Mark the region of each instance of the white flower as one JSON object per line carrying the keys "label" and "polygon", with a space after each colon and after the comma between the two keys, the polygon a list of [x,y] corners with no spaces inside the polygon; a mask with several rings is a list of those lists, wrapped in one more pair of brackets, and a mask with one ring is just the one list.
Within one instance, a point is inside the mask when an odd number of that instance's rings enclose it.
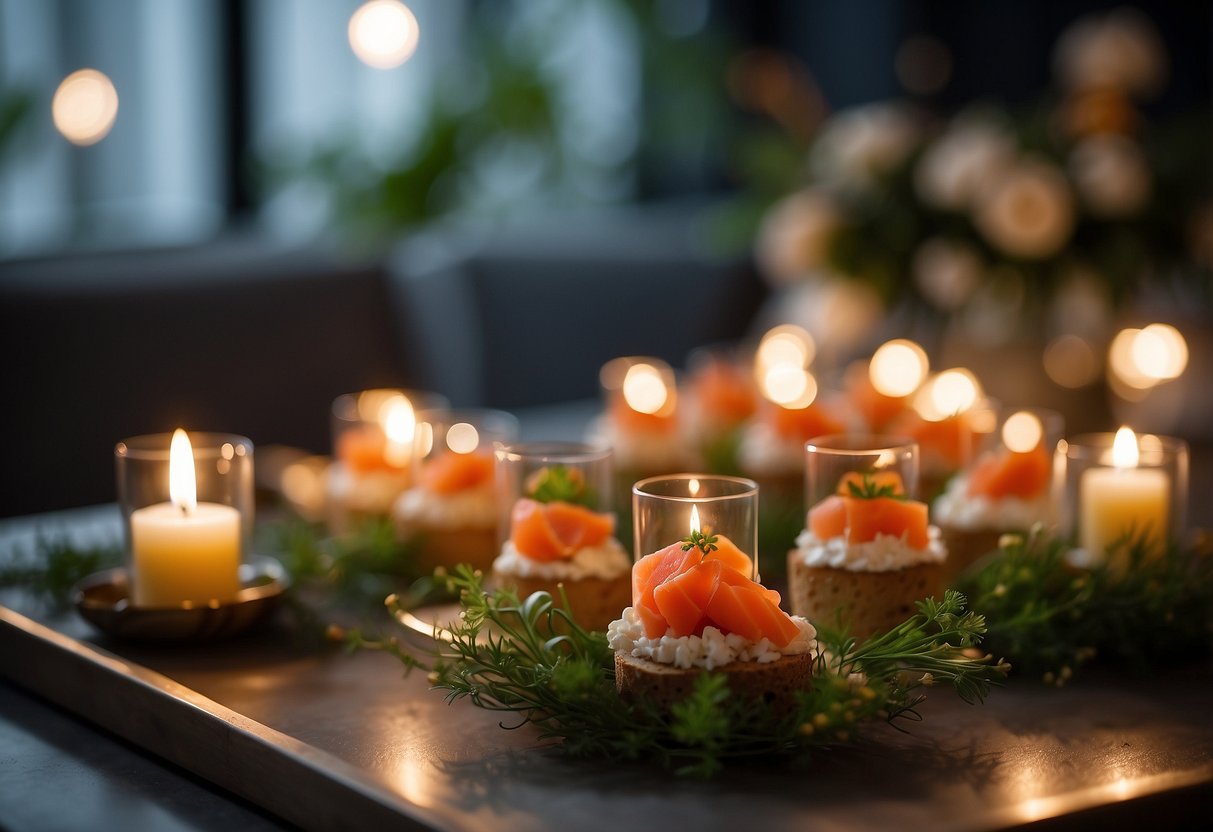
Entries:
{"label": "white flower", "polygon": [[1155,92],[1162,86],[1168,72],[1166,52],[1156,28],[1150,20],[1138,11],[1130,8],[1120,8],[1102,15],[1092,14],[1079,19],[1064,32],[1054,50],[1054,69],[1064,86],[1073,90],[1109,88],[1130,94],[1147,94]]}
{"label": "white flower", "polygon": [[1145,155],[1137,143],[1126,138],[1110,134],[1091,136],[1079,143],[1072,152],[1069,161],[1069,168],[1079,195],[1094,216],[1109,218],[1129,216],[1139,211],[1149,199],[1152,187],[1151,175]]}
{"label": "white flower", "polygon": [[1014,141],[1006,132],[990,121],[961,118],[925,151],[915,170],[915,184],[920,196],[924,201],[944,209],[961,210],[969,206],[983,183],[1001,174],[1014,159]]}
{"label": "white flower", "polygon": [[810,189],[792,194],[774,205],[765,216],[758,234],[756,257],[762,274],[774,285],[783,285],[803,279],[807,273],[824,263],[830,239],[841,223],[840,214],[832,198],[822,191]]}
{"label": "white flower", "polygon": [[956,309],[967,302],[984,278],[982,258],[970,245],[940,237],[932,237],[923,243],[914,256],[912,267],[915,283],[922,295],[936,307],[946,310]]}
{"label": "white flower", "polygon": [[1074,222],[1073,201],[1064,176],[1054,165],[1038,161],[1022,161],[984,189],[978,200],[975,220],[979,230],[991,244],[1010,255],[1027,259],[1044,259],[1056,254],[1068,241]]}
{"label": "white flower", "polygon": [[891,103],[877,103],[841,112],[827,122],[813,148],[810,157],[810,170],[821,179],[847,186],[866,187],[902,162],[920,141],[921,132],[917,121],[907,108]]}

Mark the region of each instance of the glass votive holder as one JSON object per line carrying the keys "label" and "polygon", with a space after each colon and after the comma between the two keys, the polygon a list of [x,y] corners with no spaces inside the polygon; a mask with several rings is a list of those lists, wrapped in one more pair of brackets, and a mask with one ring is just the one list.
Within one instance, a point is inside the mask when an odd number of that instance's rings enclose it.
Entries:
{"label": "glass votive holder", "polygon": [[612,496],[612,448],[602,444],[567,442],[534,442],[508,445],[497,449],[497,470],[498,492],[501,496],[500,538],[503,543],[510,535],[511,512],[519,499],[532,499],[542,503],[567,502],[604,513],[614,511]]}
{"label": "glass votive holder", "polygon": [[708,440],[726,434],[753,416],[758,406],[758,390],[753,369],[755,348],[750,344],[730,343],[699,347],[688,353],[685,388],[689,431],[701,440]]}
{"label": "glass votive holder", "polygon": [[981,434],[980,454],[1005,450],[1014,453],[1029,453],[1042,452],[1052,456],[1058,444],[1064,438],[1065,420],[1061,413],[1049,409],[1033,407],[1002,407],[998,411],[991,428]]}
{"label": "glass votive holder", "polygon": [[704,474],[677,474],[649,478],[636,482],[633,488],[634,553],[637,559],[684,540],[697,530],[706,536],[716,535],[726,538],[751,559],[752,569],[749,578],[759,580],[758,553],[758,485],[752,479]]}
{"label": "glass votive holder", "polygon": [[448,407],[448,401],[439,394],[414,390],[385,388],[367,390],[338,396],[332,406],[333,463],[328,473],[326,488],[330,523],[336,533],[341,533],[369,518],[388,516],[395,499],[410,485],[413,476],[417,412]]}
{"label": "glass votive holder", "polygon": [[114,447],[119,505],[122,515],[133,607],[147,608],[218,605],[234,600],[241,587],[239,569],[251,547],[254,513],[253,444],[248,438],[231,434],[199,432],[188,434],[185,445],[168,433],[129,437]]}
{"label": "glass votive holder", "polygon": [[417,426],[414,444],[419,471],[423,473],[426,467],[449,456],[483,456],[495,461],[496,450],[501,446],[516,443],[521,428],[516,417],[505,411],[493,409],[462,409],[452,410],[441,408],[417,413]]}
{"label": "glass votive holder", "polygon": [[1138,436],[1126,427],[1115,433],[1084,434],[1058,444],[1056,454],[1064,469],[1063,527],[1081,550],[1076,562],[1086,565],[1105,564],[1122,573],[1129,566],[1131,549],[1140,543],[1145,557],[1160,557],[1166,545],[1179,539],[1184,529],[1189,479],[1189,451],[1187,443],[1177,438],[1145,434]]}
{"label": "glass votive holder", "polygon": [[838,491],[840,483],[847,474],[874,475],[893,473],[899,477],[906,495],[912,498],[917,494],[919,474],[919,449],[917,443],[904,437],[855,434],[836,434],[814,438],[805,444],[805,489],[806,507],[811,508]]}

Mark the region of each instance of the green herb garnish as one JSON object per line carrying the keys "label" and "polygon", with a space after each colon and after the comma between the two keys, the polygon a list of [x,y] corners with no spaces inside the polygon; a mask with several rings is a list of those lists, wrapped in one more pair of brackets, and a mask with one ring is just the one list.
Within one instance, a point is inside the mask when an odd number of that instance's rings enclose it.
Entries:
{"label": "green herb garnish", "polygon": [[861,499],[868,499],[889,498],[903,501],[907,499],[907,495],[896,490],[895,486],[891,484],[881,485],[877,484],[872,472],[863,472],[862,477],[862,484],[858,485],[852,481],[847,482],[848,489],[850,496]]}
{"label": "green herb garnish", "polygon": [[76,546],[66,535],[58,536],[39,532],[30,550],[25,551],[15,550],[0,559],[0,587],[20,587],[41,598],[47,598],[57,606],[64,606],[70,601],[69,594],[75,584],[92,573],[120,565],[122,561],[122,549],[115,541],[92,546]]}
{"label": "green herb garnish", "polygon": [[584,475],[581,470],[558,464],[539,469],[527,480],[527,496],[541,503],[563,502],[583,505],[592,508],[596,505],[596,493],[586,484]]}
{"label": "green herb garnish", "polygon": [[688,537],[682,539],[682,551],[689,551],[694,548],[698,547],[703,554],[707,555],[719,548],[717,544],[718,538],[716,535],[706,535],[699,530],[692,530]]}
{"label": "green herb garnish", "polygon": [[920,717],[913,709],[922,701],[922,687],[949,684],[967,701],[980,701],[1008,669],[1006,664],[972,654],[985,626],[981,616],[964,611],[964,596],[949,590],[942,602],[921,601],[918,614],[894,630],[860,645],[844,634],[819,633],[812,689],[800,693],[794,712],[781,714],[732,695],[723,674],[700,674],[687,698],[665,712],[647,703],[627,704],[616,694],[613,653],[604,634],[583,630],[572,618],[563,604],[542,591],[522,600],[509,590],[485,592],[480,574],[462,565],[448,580],[461,599],[462,613],[450,628],[436,633],[437,645],[429,659],[419,659],[392,641],[374,642],[352,633],[350,645],[384,650],[397,656],[407,668],[425,668],[434,687],[446,692],[448,702],[466,698],[481,708],[515,714],[520,724],[535,724],[542,738],[559,738],[569,754],[627,761],[655,761],[684,775],[711,776],[726,763],[776,753],[802,757],[815,749],[854,741],[872,722]]}

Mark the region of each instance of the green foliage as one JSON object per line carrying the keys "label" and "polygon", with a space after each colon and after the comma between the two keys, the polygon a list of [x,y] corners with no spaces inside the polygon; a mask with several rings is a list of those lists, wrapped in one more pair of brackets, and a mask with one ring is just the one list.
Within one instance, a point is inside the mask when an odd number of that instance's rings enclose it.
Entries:
{"label": "green foliage", "polygon": [[69,604],[71,588],[78,582],[92,573],[120,565],[122,561],[122,548],[115,542],[83,547],[73,544],[66,535],[56,536],[40,533],[29,551],[14,551],[0,563],[0,587],[19,587],[39,598],[44,598],[61,607]]}
{"label": "green foliage", "polygon": [[[704,673],[699,677],[690,696],[666,712],[645,701],[628,704],[615,692],[614,655],[603,634],[583,630],[548,593],[536,593],[524,600],[507,589],[486,594],[479,574],[463,566],[449,577],[451,589],[459,594],[464,614],[449,630],[439,631],[429,679],[452,700],[467,699],[480,708],[516,714],[520,724],[535,724],[543,738],[559,738],[569,754],[627,761],[654,761],[681,774],[705,777],[717,773],[726,762],[764,755],[805,755],[815,748],[849,742],[874,720],[910,716],[921,698],[920,687],[948,682],[968,701],[979,701],[1008,668],[987,656],[973,657],[970,649],[979,639],[984,625],[980,616],[963,612],[964,597],[950,591],[942,602],[922,602],[917,615],[896,630],[858,646],[850,637],[819,633],[820,652],[815,655],[813,688],[801,694],[793,712],[781,714],[731,695],[724,674]],[[410,656],[404,660],[410,668],[420,663]]]}
{"label": "green foliage", "polygon": [[962,578],[962,586],[973,599],[973,608],[986,614],[991,622],[987,637],[990,644],[1013,659],[1018,668],[1041,675],[1048,684],[1065,684],[1078,666],[1098,656],[1117,660],[1139,670],[1154,667],[1174,656],[1208,652],[1213,620],[1213,557],[1202,551],[1186,551],[1173,547],[1153,558],[1143,541],[1126,538],[1113,545],[1108,565],[1123,557],[1126,567],[1100,565],[1087,569],[1075,567],[1066,559],[1071,547],[1064,540],[1037,533],[1026,536],[1008,536],[999,552]]}

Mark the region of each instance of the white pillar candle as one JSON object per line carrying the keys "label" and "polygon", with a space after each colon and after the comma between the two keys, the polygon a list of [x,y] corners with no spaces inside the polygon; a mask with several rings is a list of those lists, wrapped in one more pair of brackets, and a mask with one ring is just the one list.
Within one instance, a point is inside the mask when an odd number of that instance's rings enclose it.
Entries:
{"label": "white pillar candle", "polygon": [[[1096,562],[1107,559],[1107,547],[1128,535],[1138,538],[1146,534],[1149,549],[1157,555],[1166,539],[1169,521],[1170,481],[1164,470],[1137,467],[1138,457],[1137,439],[1130,429],[1123,428],[1117,433],[1112,456],[1113,467],[1093,468],[1083,473],[1080,485],[1080,544]],[[1127,565],[1128,549],[1122,548],[1117,554],[1116,566],[1122,569]]]}
{"label": "white pillar candle", "polygon": [[238,571],[241,559],[241,515],[235,507],[213,503],[197,503],[193,453],[185,432],[178,429],[172,440],[169,468],[171,502],[152,505],[133,511],[130,518],[133,602],[137,607],[175,607],[187,602],[197,605],[233,600],[240,588]]}

